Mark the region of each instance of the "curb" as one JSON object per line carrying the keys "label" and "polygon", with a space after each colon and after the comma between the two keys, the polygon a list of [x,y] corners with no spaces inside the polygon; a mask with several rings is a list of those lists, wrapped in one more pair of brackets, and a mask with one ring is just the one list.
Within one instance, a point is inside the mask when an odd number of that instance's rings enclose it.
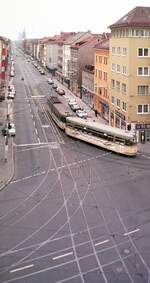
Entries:
{"label": "curb", "polygon": [[11,153],[11,161],[10,159],[11,165],[11,171],[10,175],[3,185],[1,186],[0,187],[0,191],[2,191],[11,181],[13,179],[15,170],[14,165],[14,158],[13,145],[13,141],[11,141],[10,151]]}

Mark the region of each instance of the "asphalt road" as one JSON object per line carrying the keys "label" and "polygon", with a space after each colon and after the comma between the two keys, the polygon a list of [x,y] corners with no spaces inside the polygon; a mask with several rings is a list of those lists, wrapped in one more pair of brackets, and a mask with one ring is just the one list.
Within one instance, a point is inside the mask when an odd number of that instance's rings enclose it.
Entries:
{"label": "asphalt road", "polygon": [[[19,54],[16,58],[16,69],[15,84],[17,92],[14,103],[14,116],[17,134],[14,140],[15,166],[15,176],[9,185],[0,194],[0,283],[28,283],[32,282],[41,283],[67,282],[72,283],[126,283],[130,282],[141,283],[150,283],[150,193],[149,189],[150,177],[149,170],[150,160],[148,155],[144,157],[139,154],[135,159],[123,157],[67,137],[56,126],[51,120],[46,111],[46,96],[50,94],[52,90],[46,81],[46,77],[39,74],[32,64]],[[21,81],[22,75],[26,80]]]}

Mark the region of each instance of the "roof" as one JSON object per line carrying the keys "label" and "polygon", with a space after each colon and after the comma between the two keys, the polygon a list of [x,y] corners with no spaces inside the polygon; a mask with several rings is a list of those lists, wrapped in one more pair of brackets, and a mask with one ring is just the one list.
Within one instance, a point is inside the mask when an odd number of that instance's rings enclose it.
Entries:
{"label": "roof", "polygon": [[64,43],[64,44],[69,45],[75,44],[77,42],[83,39],[82,38],[82,37],[87,34],[88,36],[88,33],[91,33],[89,32],[88,32],[80,32],[76,33],[76,35],[74,35],[68,38]]}
{"label": "roof", "polygon": [[109,26],[110,29],[120,27],[136,26],[143,27],[150,27],[150,7],[143,7],[137,6],[119,20],[113,24]]}
{"label": "roof", "polygon": [[105,39],[107,40],[104,40],[101,42],[95,45],[94,48],[99,49],[105,49],[109,50],[109,39]]}
{"label": "roof", "polygon": [[68,117],[67,120],[67,122],[73,123],[77,125],[81,125],[79,126],[84,127],[87,129],[92,129],[96,131],[101,131],[111,135],[126,139],[133,139],[134,135],[131,132],[123,130],[124,129],[117,128],[102,124],[103,123],[90,121],[84,120],[81,119],[83,118],[73,117]]}

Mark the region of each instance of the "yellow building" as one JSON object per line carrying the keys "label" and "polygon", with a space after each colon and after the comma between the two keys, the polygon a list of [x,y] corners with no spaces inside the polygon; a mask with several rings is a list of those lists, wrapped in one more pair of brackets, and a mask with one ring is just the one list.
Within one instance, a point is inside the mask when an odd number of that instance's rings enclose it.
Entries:
{"label": "yellow building", "polygon": [[95,46],[94,59],[95,70],[94,75],[94,110],[96,111],[97,115],[99,115],[108,122],[109,120],[109,104],[108,85],[108,69],[109,49],[109,39],[106,39],[99,43]]}
{"label": "yellow building", "polygon": [[134,9],[115,23],[110,26],[111,31],[110,44],[109,73],[109,86],[110,112],[109,119],[110,125],[131,130],[135,130],[138,142],[150,141],[150,7],[135,7]]}

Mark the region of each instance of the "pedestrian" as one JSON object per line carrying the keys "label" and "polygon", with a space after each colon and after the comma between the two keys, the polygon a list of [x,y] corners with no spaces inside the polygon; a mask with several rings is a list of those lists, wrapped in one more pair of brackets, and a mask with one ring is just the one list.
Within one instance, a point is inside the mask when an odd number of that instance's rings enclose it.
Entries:
{"label": "pedestrian", "polygon": [[97,110],[95,108],[95,117],[97,117]]}

